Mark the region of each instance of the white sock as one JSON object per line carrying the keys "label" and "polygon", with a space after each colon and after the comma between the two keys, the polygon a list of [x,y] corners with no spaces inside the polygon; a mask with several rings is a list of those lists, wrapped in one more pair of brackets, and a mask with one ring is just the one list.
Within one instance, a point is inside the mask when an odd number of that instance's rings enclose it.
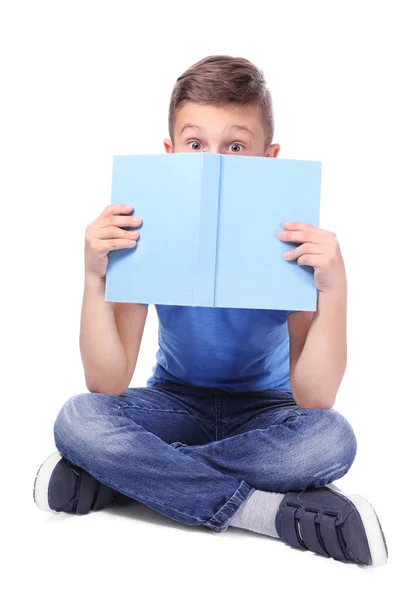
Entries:
{"label": "white sock", "polygon": [[279,537],[275,527],[275,518],[280,504],[285,494],[255,490],[245,502],[240,507],[228,523],[229,526],[245,529],[273,537]]}

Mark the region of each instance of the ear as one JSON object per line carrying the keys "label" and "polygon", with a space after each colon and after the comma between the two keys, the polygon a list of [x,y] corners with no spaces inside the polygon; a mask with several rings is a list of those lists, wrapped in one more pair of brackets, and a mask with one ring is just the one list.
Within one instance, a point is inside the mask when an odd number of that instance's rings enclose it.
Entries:
{"label": "ear", "polygon": [[278,144],[271,144],[267,149],[265,155],[266,157],[277,158],[278,155],[280,150],[280,145]]}
{"label": "ear", "polygon": [[163,143],[166,153],[172,153],[174,152],[173,145],[172,141],[169,139],[164,139],[164,141]]}

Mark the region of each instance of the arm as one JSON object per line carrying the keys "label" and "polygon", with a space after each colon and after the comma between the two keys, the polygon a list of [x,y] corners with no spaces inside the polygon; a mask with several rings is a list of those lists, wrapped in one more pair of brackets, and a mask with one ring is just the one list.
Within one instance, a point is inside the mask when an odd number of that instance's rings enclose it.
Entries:
{"label": "arm", "polygon": [[319,408],[330,409],[334,404],[337,393],[345,372],[347,357],[346,318],[346,290],[339,294],[319,293],[318,298],[317,309],[315,313],[299,312],[289,315],[288,322],[290,341],[290,378],[293,395],[297,404],[305,408]]}
{"label": "arm", "polygon": [[80,348],[86,383],[88,391],[116,395],[121,395],[129,385],[135,369],[148,310],[145,306],[136,304],[118,303],[109,303],[104,300],[105,290],[105,281],[97,278],[86,278],[82,305],[80,335]]}
{"label": "arm", "polygon": [[121,395],[129,386],[136,364],[148,309],[142,305],[121,303],[110,303],[105,301],[105,287],[108,253],[113,250],[134,247],[139,237],[138,231],[127,231],[123,227],[138,227],[142,221],[139,217],[127,216],[134,208],[129,205],[110,205],[86,228],[85,243],[85,283],[82,306],[80,330],[80,349],[88,391],[114,395]]}
{"label": "arm", "polygon": [[336,237],[333,233],[313,226],[296,223],[284,223],[285,231],[278,233],[279,239],[302,244],[295,249],[284,254],[286,260],[297,260],[298,264],[314,267],[314,278],[318,293],[317,312],[299,312],[289,315],[288,322],[290,341],[290,376],[293,395],[297,404],[305,408],[318,408],[329,409],[334,405],[337,393],[345,371],[347,358],[346,322],[347,318],[347,283],[343,259]]}

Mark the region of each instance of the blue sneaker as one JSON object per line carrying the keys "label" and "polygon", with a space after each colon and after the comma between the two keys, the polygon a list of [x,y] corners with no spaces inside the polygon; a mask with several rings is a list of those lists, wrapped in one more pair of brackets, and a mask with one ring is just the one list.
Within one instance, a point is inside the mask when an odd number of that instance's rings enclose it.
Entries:
{"label": "blue sneaker", "polygon": [[377,566],[385,564],[388,558],[388,552],[385,538],[378,518],[373,508],[366,499],[358,495],[347,495],[332,484],[323,487],[297,492],[290,492],[286,493],[279,507],[275,522],[278,536],[290,546],[306,550],[310,550],[318,554],[344,562],[356,563],[360,565]]}
{"label": "blue sneaker", "polygon": [[66,512],[81,515],[87,514],[92,510],[99,510],[114,503],[121,494],[99,482],[83,469],[72,464],[58,452],[53,452],[40,467],[35,478],[33,494],[34,500],[40,509],[52,512]]}

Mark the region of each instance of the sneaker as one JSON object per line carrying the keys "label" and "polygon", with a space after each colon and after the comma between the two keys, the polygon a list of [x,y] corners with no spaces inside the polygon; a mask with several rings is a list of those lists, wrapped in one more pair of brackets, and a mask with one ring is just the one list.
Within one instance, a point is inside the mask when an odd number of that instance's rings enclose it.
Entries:
{"label": "sneaker", "polygon": [[356,563],[360,565],[377,566],[385,564],[388,558],[388,552],[385,538],[378,518],[373,508],[368,501],[359,495],[347,495],[332,484],[323,487],[297,492],[290,492],[286,493],[279,507],[276,519],[276,527],[279,537],[290,546],[306,550],[310,550],[318,554],[344,562]]}
{"label": "sneaker", "polygon": [[87,514],[92,510],[99,510],[115,502],[120,493],[102,484],[81,468],[72,464],[58,452],[53,452],[40,467],[35,478],[33,494],[34,501],[40,509],[52,512],[67,512],[79,515]]}

